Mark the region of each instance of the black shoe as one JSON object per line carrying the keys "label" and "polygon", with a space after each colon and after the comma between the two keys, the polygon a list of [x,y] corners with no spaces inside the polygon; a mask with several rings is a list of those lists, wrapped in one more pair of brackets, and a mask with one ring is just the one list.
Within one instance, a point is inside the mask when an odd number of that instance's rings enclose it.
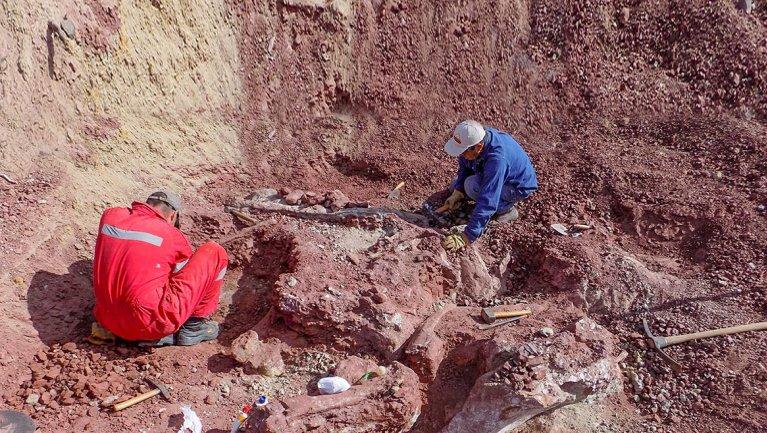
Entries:
{"label": "black shoe", "polygon": [[519,218],[519,213],[515,206],[513,206],[506,211],[507,212],[499,213],[495,214],[494,218],[497,222],[501,223],[514,221]]}
{"label": "black shoe", "polygon": [[206,341],[216,339],[219,334],[219,326],[217,322],[205,319],[206,318],[196,318],[194,317],[187,320],[177,333],[176,335],[175,344],[182,346],[191,346]]}
{"label": "black shoe", "polygon": [[141,347],[158,347],[174,345],[175,343],[175,334],[170,334],[158,340],[152,341],[143,341],[137,343]]}

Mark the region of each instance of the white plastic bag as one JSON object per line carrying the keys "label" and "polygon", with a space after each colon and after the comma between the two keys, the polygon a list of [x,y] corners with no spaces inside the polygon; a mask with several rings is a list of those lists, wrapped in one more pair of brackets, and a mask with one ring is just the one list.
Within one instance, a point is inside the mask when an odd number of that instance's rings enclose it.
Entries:
{"label": "white plastic bag", "polygon": [[177,433],[187,433],[187,430],[191,431],[191,433],[202,433],[202,424],[197,414],[193,411],[189,405],[182,405],[181,410],[184,416],[184,422],[180,429],[179,429]]}
{"label": "white plastic bag", "polygon": [[335,394],[343,392],[347,390],[351,387],[349,383],[342,377],[327,377],[319,380],[318,383],[318,388],[321,394]]}

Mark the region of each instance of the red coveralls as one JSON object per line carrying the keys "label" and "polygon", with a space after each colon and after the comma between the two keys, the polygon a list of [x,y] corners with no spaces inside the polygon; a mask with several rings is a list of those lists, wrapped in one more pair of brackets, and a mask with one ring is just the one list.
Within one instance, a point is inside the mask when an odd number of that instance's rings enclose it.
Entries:
{"label": "red coveralls", "polygon": [[214,242],[206,243],[193,253],[190,244],[181,232],[170,224],[156,211],[146,203],[134,202],[130,208],[109,208],[103,214],[100,221],[93,266],[93,283],[95,294],[94,314],[99,323],[116,335],[126,340],[155,340],[174,333],[191,317],[207,317],[215,311],[228,261],[227,254],[221,246]]}

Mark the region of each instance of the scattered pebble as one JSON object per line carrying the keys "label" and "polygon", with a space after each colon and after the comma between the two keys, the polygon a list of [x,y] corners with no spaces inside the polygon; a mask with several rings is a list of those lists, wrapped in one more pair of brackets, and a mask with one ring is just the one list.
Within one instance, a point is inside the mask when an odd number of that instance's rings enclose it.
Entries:
{"label": "scattered pebble", "polygon": [[552,328],[548,327],[542,327],[538,332],[538,334],[544,337],[549,337],[553,335],[554,335],[555,331]]}
{"label": "scattered pebble", "polygon": [[40,395],[36,393],[33,393],[29,395],[26,400],[26,403],[30,405],[35,405],[39,402],[40,398]]}
{"label": "scattered pebble", "polygon": [[62,345],[61,349],[67,352],[74,352],[77,348],[77,347],[76,343],[72,342],[69,342]]}
{"label": "scattered pebble", "polygon": [[101,406],[104,407],[110,406],[114,403],[119,399],[119,396],[113,395],[108,397],[107,397],[101,401]]}
{"label": "scattered pebble", "polygon": [[76,30],[75,25],[71,20],[65,19],[61,21],[60,27],[63,31],[70,39],[74,39],[76,35]]}

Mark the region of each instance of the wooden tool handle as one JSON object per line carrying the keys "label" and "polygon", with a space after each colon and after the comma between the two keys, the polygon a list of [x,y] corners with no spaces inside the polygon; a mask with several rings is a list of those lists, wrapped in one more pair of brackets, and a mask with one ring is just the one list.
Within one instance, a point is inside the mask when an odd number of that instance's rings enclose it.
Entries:
{"label": "wooden tool handle", "polygon": [[509,318],[518,316],[529,315],[533,312],[532,311],[528,309],[525,310],[508,311],[496,312],[494,314],[496,318],[496,319]]}
{"label": "wooden tool handle", "polygon": [[756,331],[767,330],[767,322],[756,323],[736,326],[700,332],[675,336],[666,337],[667,346],[683,343],[689,341],[713,337],[717,336],[721,336],[739,333],[751,331]]}
{"label": "wooden tool handle", "polygon": [[119,411],[136,404],[154,396],[160,393],[160,389],[155,389],[144,393],[125,401],[118,403],[113,406],[114,411]]}
{"label": "wooden tool handle", "polygon": [[230,209],[229,212],[241,219],[247,222],[252,224],[257,222],[257,220],[256,220],[250,216],[240,211],[234,209]]}

